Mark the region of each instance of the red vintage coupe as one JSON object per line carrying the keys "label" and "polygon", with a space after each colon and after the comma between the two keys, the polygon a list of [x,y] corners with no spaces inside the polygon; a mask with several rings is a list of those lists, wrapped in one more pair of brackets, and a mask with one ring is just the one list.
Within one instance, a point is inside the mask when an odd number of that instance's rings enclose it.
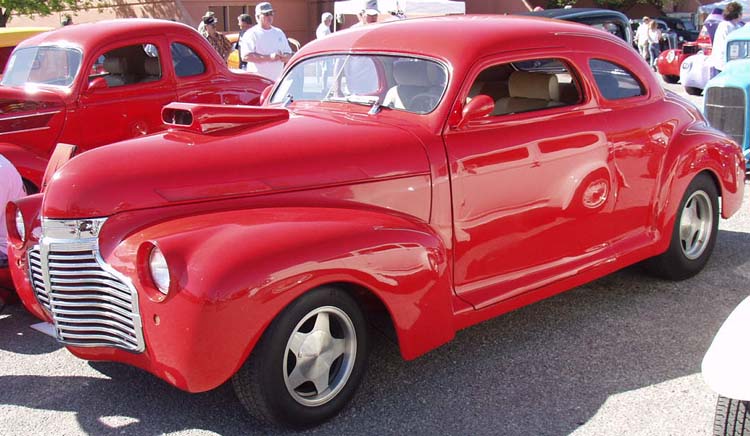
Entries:
{"label": "red vintage coupe", "polygon": [[258,104],[261,91],[272,82],[258,76],[230,72],[221,58],[202,36],[189,26],[165,20],[141,19],[123,19],[68,26],[27,39],[14,50],[0,85],[0,153],[11,160],[25,179],[28,190],[37,191],[49,157],[58,142],[75,144],[80,152],[103,145],[166,129],[160,118],[161,107],[174,101],[195,103],[238,104]]}
{"label": "red vintage coupe", "polygon": [[679,280],[696,275],[706,264],[716,243],[719,217],[729,217],[740,208],[746,167],[740,147],[708,124],[691,103],[663,90],[648,66],[626,42],[588,26],[547,19],[501,16],[459,16],[397,21],[340,32],[306,45],[294,56],[262,107],[170,104],[161,113],[169,131],[102,147],[71,159],[53,175],[45,193],[14,202],[7,209],[13,277],[26,308],[51,324],[58,340],[81,359],[119,361],[142,368],[191,393],[214,389],[230,379],[243,405],[260,420],[300,427],[314,425],[335,415],[350,401],[365,371],[372,327],[394,333],[403,358],[411,360],[453,339],[456,331],[587,282],[639,261],[661,277]]}

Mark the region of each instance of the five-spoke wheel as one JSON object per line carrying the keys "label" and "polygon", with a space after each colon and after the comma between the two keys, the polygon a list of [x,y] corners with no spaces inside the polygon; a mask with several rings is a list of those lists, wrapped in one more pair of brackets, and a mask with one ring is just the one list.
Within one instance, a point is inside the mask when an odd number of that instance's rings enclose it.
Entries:
{"label": "five-spoke wheel", "polygon": [[332,417],[345,407],[356,390],[364,373],[368,350],[368,340],[365,319],[357,301],[346,291],[333,287],[321,287],[307,293],[291,303],[270,325],[244,365],[233,377],[232,381],[238,397],[247,410],[262,422],[298,428],[302,428],[318,424]]}
{"label": "five-spoke wheel", "polygon": [[701,173],[692,180],[683,197],[679,207],[668,250],[663,254],[647,260],[644,265],[652,274],[664,278],[674,280],[682,280],[693,276],[702,270],[709,258],[715,245],[719,219],[718,196],[717,188],[712,178],[706,173]]}

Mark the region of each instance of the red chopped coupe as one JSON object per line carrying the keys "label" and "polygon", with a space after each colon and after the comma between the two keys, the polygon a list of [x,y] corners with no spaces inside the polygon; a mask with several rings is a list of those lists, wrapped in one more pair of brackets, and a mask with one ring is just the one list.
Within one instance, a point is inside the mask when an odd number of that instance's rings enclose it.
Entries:
{"label": "red chopped coupe", "polygon": [[32,37],[19,44],[12,54],[0,83],[0,153],[12,161],[26,181],[27,190],[37,191],[49,157],[58,142],[75,144],[80,152],[114,142],[166,129],[160,118],[161,107],[173,101],[196,103],[237,104],[258,104],[261,91],[272,82],[255,75],[231,73],[221,58],[202,36],[189,26],[165,20],[141,19],[124,19],[68,26]]}
{"label": "red chopped coupe", "polygon": [[142,368],[179,388],[195,393],[214,389],[231,379],[241,403],[260,420],[298,427],[312,426],[334,416],[350,401],[365,371],[372,325],[395,334],[403,358],[411,360],[453,339],[457,331],[640,262],[661,277],[678,280],[700,273],[714,250],[720,217],[728,218],[741,207],[746,167],[740,146],[709,125],[692,103],[664,90],[645,62],[625,41],[590,27],[550,19],[492,16],[456,16],[389,22],[340,32],[306,45],[292,59],[262,107],[170,104],[161,113],[168,131],[107,146],[76,156],[57,170],[44,193],[12,203],[7,211],[14,281],[28,310],[50,323],[57,339],[81,359],[119,361]]}

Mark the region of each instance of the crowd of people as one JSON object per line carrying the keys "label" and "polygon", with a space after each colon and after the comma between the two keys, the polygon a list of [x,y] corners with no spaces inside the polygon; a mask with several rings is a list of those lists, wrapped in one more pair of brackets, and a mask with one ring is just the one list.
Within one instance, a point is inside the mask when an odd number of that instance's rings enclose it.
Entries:
{"label": "crowd of people", "polygon": [[[275,12],[270,2],[262,2],[255,6],[255,14],[256,24],[252,25],[252,17],[247,14],[242,14],[237,17],[239,29],[238,42],[233,45],[222,33],[218,32],[216,28],[218,21],[213,11],[207,11],[198,24],[198,30],[222,57],[226,61],[233,49],[238,50],[239,62],[240,69],[261,75],[272,80],[277,80],[281,74],[284,65],[293,53],[286,34],[280,28],[273,26]],[[380,14],[377,5],[377,0],[367,0],[358,14],[358,21],[351,27],[357,27],[377,22]],[[324,38],[332,32],[331,27],[334,17],[331,12],[324,12],[321,17],[321,21],[316,30],[316,39]]]}

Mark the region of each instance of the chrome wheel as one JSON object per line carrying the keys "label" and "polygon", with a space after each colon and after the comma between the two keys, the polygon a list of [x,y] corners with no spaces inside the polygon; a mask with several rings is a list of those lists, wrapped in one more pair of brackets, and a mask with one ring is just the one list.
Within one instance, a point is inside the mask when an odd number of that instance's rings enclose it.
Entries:
{"label": "chrome wheel", "polygon": [[712,233],[714,214],[711,200],[706,192],[702,191],[695,191],[686,201],[680,217],[679,234],[680,241],[683,253],[687,259],[694,260],[700,257],[706,249],[711,239]]}
{"label": "chrome wheel", "polygon": [[345,386],[353,370],[357,351],[357,337],[353,322],[343,310],[333,306],[323,306],[315,309],[304,316],[294,329],[286,344],[283,362],[283,372],[286,388],[295,401],[306,406],[319,406],[333,399]]}

